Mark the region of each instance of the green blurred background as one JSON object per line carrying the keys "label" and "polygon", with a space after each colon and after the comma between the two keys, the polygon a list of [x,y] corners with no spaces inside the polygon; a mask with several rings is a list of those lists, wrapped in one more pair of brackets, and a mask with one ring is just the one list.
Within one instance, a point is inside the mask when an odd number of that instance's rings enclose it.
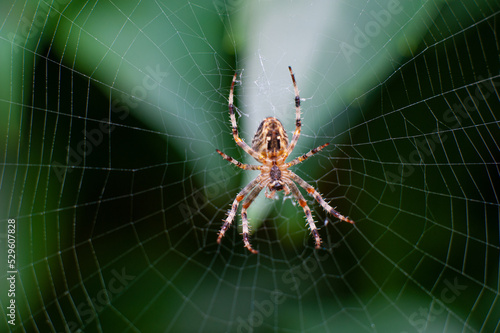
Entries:
{"label": "green blurred background", "polygon": [[[191,1],[54,1],[5,1],[0,4],[0,213],[2,253],[6,253],[7,219],[16,219],[17,282],[16,287],[17,325],[7,324],[6,254],[1,256],[1,331],[90,332],[499,332],[499,141],[499,1],[257,1],[249,4],[241,0]],[[316,188],[340,211],[357,222],[353,226],[334,220],[313,199],[309,200],[325,249],[315,250],[301,209],[286,198],[270,201],[262,195],[249,210],[253,245],[261,252],[254,256],[244,249],[238,227],[239,215],[219,246],[216,235],[233,197],[255,174],[232,167],[215,152],[216,147],[241,161],[253,163],[233,142],[226,104],[233,73],[239,72],[235,95],[241,136],[249,143],[261,119],[272,114],[282,120],[290,135],[294,125],[294,96],[287,66],[292,65],[302,97],[303,131],[293,157],[329,141],[331,146],[293,170]]]}

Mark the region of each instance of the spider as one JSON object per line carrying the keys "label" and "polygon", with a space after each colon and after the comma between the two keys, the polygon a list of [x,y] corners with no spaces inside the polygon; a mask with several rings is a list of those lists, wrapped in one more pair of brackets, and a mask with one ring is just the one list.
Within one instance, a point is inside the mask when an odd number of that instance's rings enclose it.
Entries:
{"label": "spider", "polygon": [[286,159],[294,149],[301,133],[301,113],[299,92],[296,83],[295,77],[291,67],[288,66],[291,77],[295,94],[296,128],[290,143],[286,132],[281,122],[276,117],[267,117],[260,124],[254,136],[251,147],[244,142],[239,136],[234,111],[233,99],[235,82],[238,74],[234,74],[230,90],[228,107],[232,126],[232,132],[235,143],[262,165],[256,165],[244,164],[229,156],[217,149],[215,150],[226,160],[244,170],[258,170],[262,172],[237,194],[219,232],[217,241],[219,244],[234,220],[240,202],[244,199],[241,212],[242,224],[242,234],[245,247],[252,253],[258,253],[251,245],[249,239],[249,229],[247,217],[247,210],[259,193],[266,187],[266,197],[273,198],[276,192],[283,190],[287,196],[291,192],[304,211],[311,233],[315,240],[315,246],[318,250],[321,245],[321,240],[310,210],[305,199],[294,182],[303,188],[330,214],[343,221],[353,224],[355,222],[342,215],[329,205],[315,189],[300,177],[288,169],[293,166],[302,162],[330,144],[326,143],[287,163]]}

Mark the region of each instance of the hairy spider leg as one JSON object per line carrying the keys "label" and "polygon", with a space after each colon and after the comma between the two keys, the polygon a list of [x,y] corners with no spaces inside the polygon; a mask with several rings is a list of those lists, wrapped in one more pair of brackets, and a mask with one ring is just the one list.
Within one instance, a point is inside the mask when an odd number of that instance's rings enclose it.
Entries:
{"label": "hairy spider leg", "polygon": [[315,246],[318,250],[321,246],[321,239],[319,235],[318,230],[316,226],[310,209],[308,206],[306,201],[295,184],[291,181],[289,181],[289,185],[292,192],[294,196],[299,203],[302,208],[303,208],[311,233],[313,236],[315,240]]}
{"label": "hairy spider leg", "polygon": [[288,168],[295,165],[300,163],[317,153],[330,144],[328,143],[323,144],[323,145],[318,147],[311,150],[307,153],[301,156],[296,158],[290,162],[285,165],[285,168]]}
{"label": "hairy spider leg", "polygon": [[289,155],[293,150],[300,136],[301,130],[301,119],[300,112],[301,114],[301,109],[300,102],[301,104],[299,93],[294,75],[291,67],[289,66],[289,70],[292,80],[294,88],[295,96],[296,121],[296,127],[289,145],[286,150],[285,157]]}
{"label": "hairy spider leg", "polygon": [[259,183],[260,183],[262,179],[261,174],[260,174],[252,181],[239,192],[236,197],[232,204],[231,208],[228,212],[228,216],[224,221],[224,223],[219,232],[219,235],[217,241],[220,244],[222,237],[224,237],[225,233],[229,228],[236,214],[238,208],[239,202],[243,200],[246,195]]}
{"label": "hairy spider leg", "polygon": [[259,165],[251,165],[242,163],[233,158],[217,149],[215,150],[226,160],[240,168],[244,170],[261,170],[261,166]]}
{"label": "hairy spider leg", "polygon": [[354,221],[344,216],[337,211],[327,203],[324,200],[320,194],[314,187],[310,185],[297,175],[291,171],[291,178],[296,182],[310,194],[323,208],[326,211],[330,214],[341,220],[349,223],[354,224]]}
{"label": "hairy spider leg", "polygon": [[255,159],[260,162],[262,161],[262,157],[242,140],[239,136],[234,110],[233,99],[234,101],[234,87],[237,76],[237,73],[235,73],[232,82],[230,91],[228,107],[229,109],[230,118],[232,126],[232,132],[235,143]]}
{"label": "hairy spider leg", "polygon": [[269,182],[260,183],[253,189],[245,200],[242,204],[241,216],[242,220],[242,233],[243,237],[244,245],[250,252],[254,253],[254,254],[259,252],[251,247],[249,239],[249,226],[247,216],[247,209],[262,190]]}

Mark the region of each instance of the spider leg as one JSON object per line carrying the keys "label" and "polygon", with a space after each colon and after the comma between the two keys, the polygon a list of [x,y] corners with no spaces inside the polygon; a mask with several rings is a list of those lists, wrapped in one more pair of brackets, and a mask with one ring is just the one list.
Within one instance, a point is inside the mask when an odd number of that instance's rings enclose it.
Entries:
{"label": "spider leg", "polygon": [[240,201],[242,201],[247,194],[261,181],[261,175],[259,175],[239,192],[236,197],[232,204],[231,208],[228,212],[228,216],[224,221],[224,223],[219,232],[217,242],[220,244],[222,237],[224,237],[225,233],[229,228],[236,214],[238,206]]}
{"label": "spider leg", "polygon": [[296,158],[290,162],[286,164],[285,163],[285,168],[288,168],[295,165],[300,163],[317,153],[327,146],[329,145],[329,143],[325,143],[325,144],[309,151],[309,152],[301,156]]}
{"label": "spider leg", "polygon": [[254,165],[244,164],[229,156],[217,149],[215,150],[226,160],[240,168],[244,170],[260,170],[262,166],[258,165]]}
{"label": "spider leg", "polygon": [[249,239],[249,231],[247,215],[247,209],[252,203],[257,196],[262,190],[266,184],[259,183],[250,193],[243,203],[242,206],[241,216],[242,218],[242,230],[244,245],[250,252],[254,253],[258,253],[258,251],[252,248]]}
{"label": "spider leg", "polygon": [[312,234],[315,239],[315,246],[318,250],[321,246],[321,240],[310,209],[308,206],[306,201],[295,184],[291,181],[286,181],[286,183],[290,188],[294,196],[297,200],[303,209]]}
{"label": "spider leg", "polygon": [[327,203],[324,200],[320,194],[316,190],[313,186],[310,185],[297,175],[290,170],[291,178],[296,182],[310,194],[323,208],[325,210],[330,214],[341,220],[349,223],[354,224],[354,221],[344,216],[337,211]]}
{"label": "spider leg", "polygon": [[234,87],[237,76],[237,73],[235,73],[232,82],[229,97],[228,107],[229,109],[230,118],[232,126],[232,132],[235,143],[251,156],[258,161],[261,161],[262,159],[258,153],[249,146],[239,137],[237,125],[234,112],[234,107],[233,103],[234,97]]}
{"label": "spider leg", "polygon": [[300,106],[300,98],[298,89],[296,84],[295,77],[293,73],[292,69],[289,65],[289,69],[293,84],[295,93],[295,97],[296,119],[296,128],[293,134],[293,136],[289,145],[286,150],[286,152],[285,156],[288,156],[293,150],[300,136],[301,130],[301,119],[300,115],[301,111]]}
{"label": "spider leg", "polygon": [[266,189],[265,194],[266,197],[270,199],[274,199],[276,192],[276,190],[272,190],[270,193],[268,190],[269,189]]}

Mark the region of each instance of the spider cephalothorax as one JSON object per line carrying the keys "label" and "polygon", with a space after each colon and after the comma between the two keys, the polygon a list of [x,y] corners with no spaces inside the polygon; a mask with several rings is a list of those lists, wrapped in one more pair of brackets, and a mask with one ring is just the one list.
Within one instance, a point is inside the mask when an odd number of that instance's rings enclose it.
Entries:
{"label": "spider cephalothorax", "polygon": [[297,175],[287,169],[305,160],[326,147],[329,143],[322,145],[295,159],[290,162],[286,163],[287,158],[293,150],[299,138],[301,129],[300,106],[300,99],[294,75],[290,66],[289,69],[295,92],[296,126],[291,142],[289,143],[287,134],[281,122],[276,117],[267,117],[260,124],[252,141],[252,147],[248,146],[239,136],[234,111],[233,99],[234,95],[234,85],[238,74],[234,74],[229,97],[229,110],[234,141],[244,150],[262,165],[250,165],[241,163],[217,149],[218,153],[226,160],[245,170],[258,170],[262,171],[257,177],[238,193],[219,233],[218,244],[234,219],[239,203],[243,200],[241,215],[242,219],[243,239],[246,248],[253,253],[259,252],[250,247],[248,227],[247,209],[259,193],[266,187],[266,194],[267,198],[273,198],[276,192],[283,190],[287,196],[291,192],[303,209],[312,234],[315,239],[316,249],[320,248],[321,240],[310,210],[305,199],[294,182],[303,188],[329,213],[343,221],[353,223],[350,219],[342,215],[329,205],[314,188]]}

